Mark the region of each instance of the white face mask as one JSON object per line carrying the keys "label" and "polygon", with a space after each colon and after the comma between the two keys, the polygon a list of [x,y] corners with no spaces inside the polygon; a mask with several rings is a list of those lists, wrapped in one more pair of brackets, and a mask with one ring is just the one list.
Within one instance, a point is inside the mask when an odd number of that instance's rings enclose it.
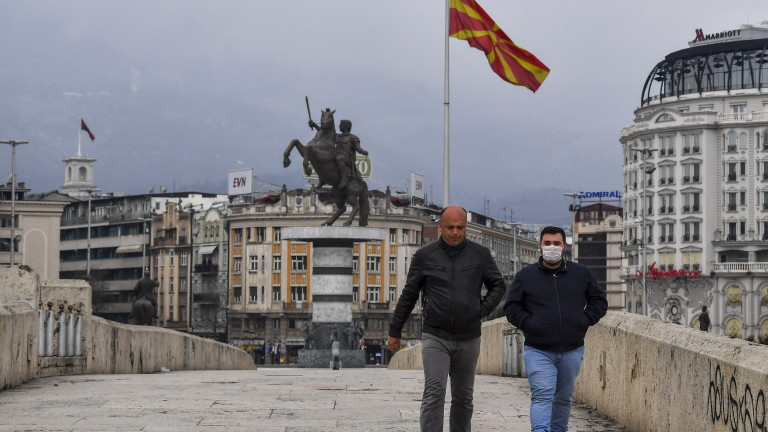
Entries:
{"label": "white face mask", "polygon": [[551,246],[542,246],[542,254],[543,258],[547,263],[551,264],[555,264],[561,261],[562,257],[563,247],[558,246],[549,245]]}

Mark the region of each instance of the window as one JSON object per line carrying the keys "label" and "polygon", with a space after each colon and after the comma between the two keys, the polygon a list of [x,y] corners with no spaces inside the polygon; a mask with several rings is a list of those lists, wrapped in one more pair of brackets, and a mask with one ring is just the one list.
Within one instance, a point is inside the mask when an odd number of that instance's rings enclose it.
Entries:
{"label": "window", "polygon": [[389,294],[388,301],[392,303],[396,302],[396,288],[394,287],[389,287]]}
{"label": "window", "polygon": [[737,196],[736,192],[727,192],[726,194],[727,210],[730,211],[736,211],[737,207]]}
{"label": "window", "polygon": [[359,256],[355,255],[352,259],[352,269],[353,273],[357,273],[358,271]]}
{"label": "window", "polygon": [[256,303],[258,299],[258,287],[252,286],[250,287],[249,288],[249,303]]}
{"label": "window", "polygon": [[380,300],[380,287],[376,286],[369,286],[367,289],[367,301],[370,303],[378,303]]}
{"label": "window", "polygon": [[187,266],[188,264],[188,252],[184,251],[180,253],[180,266]]}
{"label": "window", "polygon": [[281,228],[279,227],[274,227],[273,230],[273,242],[280,242],[281,240]]}
{"label": "window", "polygon": [[380,270],[380,260],[381,260],[380,256],[370,255],[367,258],[367,271],[369,272],[378,273]]}
{"label": "window", "polygon": [[659,214],[670,214],[674,212],[674,194],[665,194],[659,194]]}
{"label": "window", "polygon": [[249,259],[249,270],[250,272],[254,272],[258,271],[258,256],[250,256]]}
{"label": "window", "polygon": [[408,229],[402,229],[402,243],[405,244],[409,243],[410,230]]}
{"label": "window", "polygon": [[273,286],[272,289],[272,298],[273,302],[280,302],[281,300],[281,291],[280,286]]}
{"label": "window", "polygon": [[727,163],[726,165],[727,181],[732,182],[737,180],[737,164],[735,163]]}
{"label": "window", "polygon": [[266,240],[266,227],[256,227],[255,230],[256,231],[255,240],[257,242],[265,242]]}
{"label": "window", "polygon": [[169,266],[174,266],[175,264],[175,257],[173,249],[168,252],[169,258]]}
{"label": "window", "polygon": [[394,228],[390,228],[389,231],[389,241],[391,244],[395,244],[396,242],[396,236],[397,230]]}
{"label": "window", "polygon": [[696,163],[689,163],[683,165],[683,183],[698,183],[700,180],[700,164]]}
{"label": "window", "polygon": [[240,273],[242,270],[242,257],[235,257],[234,260],[233,272],[238,273]]}
{"label": "window", "polygon": [[233,237],[233,242],[236,243],[242,243],[242,229],[234,229],[233,232],[234,236]]}
{"label": "window", "polygon": [[168,309],[169,311],[169,318],[172,322],[173,321],[175,320],[174,313],[174,306],[171,305],[170,304]]}
{"label": "window", "polygon": [[389,273],[392,274],[396,273],[396,257],[389,257]]}
{"label": "window", "polygon": [[700,240],[700,222],[694,221],[690,222],[683,222],[683,242],[696,242]]}
{"label": "window", "polygon": [[307,267],[307,256],[303,255],[294,255],[291,257],[292,263],[291,261],[292,271],[297,272],[305,272]]}
{"label": "window", "polygon": [[294,302],[302,302],[306,301],[306,286],[292,286],[291,289],[291,300]]}
{"label": "window", "polygon": [[353,303],[357,303],[359,300],[359,287],[355,286],[353,286],[352,295],[353,299],[352,300]]}
{"label": "window", "polygon": [[234,303],[237,304],[241,303],[242,292],[242,288],[240,287],[234,287],[233,290]]}
{"label": "window", "polygon": [[683,263],[683,269],[690,271],[700,270],[700,259],[701,251],[682,251]]}
{"label": "window", "polygon": [[661,144],[660,153],[661,156],[670,155],[674,155],[675,151],[675,144],[674,135],[664,136],[660,137]]}
{"label": "window", "polygon": [[687,134],[683,136],[683,154],[698,154],[701,150],[700,146],[701,134]]}
{"label": "window", "polygon": [[741,191],[739,194],[739,202],[742,206],[746,205],[746,193],[745,191]]}
{"label": "window", "polygon": [[736,223],[734,222],[729,222],[727,223],[726,224],[726,240],[729,241],[735,241],[737,236],[736,229]]}
{"label": "window", "polygon": [[173,294],[175,291],[174,279],[175,278],[171,277],[169,279],[169,293]]}
{"label": "window", "polygon": [[182,293],[186,293],[187,291],[187,279],[184,277],[180,277],[179,280],[179,292]]}
{"label": "window", "polygon": [[683,212],[687,213],[690,212],[696,212],[700,211],[700,192],[685,192],[682,194],[683,198]]}
{"label": "window", "polygon": [[281,256],[279,255],[274,255],[273,258],[273,272],[280,272],[281,270]]}
{"label": "window", "polygon": [[675,166],[672,164],[668,164],[666,165],[659,165],[659,184],[665,185],[663,184],[671,185],[675,183],[674,177],[675,175]]}
{"label": "window", "polygon": [[280,319],[278,318],[273,318],[272,321],[272,328],[275,329],[280,329]]}

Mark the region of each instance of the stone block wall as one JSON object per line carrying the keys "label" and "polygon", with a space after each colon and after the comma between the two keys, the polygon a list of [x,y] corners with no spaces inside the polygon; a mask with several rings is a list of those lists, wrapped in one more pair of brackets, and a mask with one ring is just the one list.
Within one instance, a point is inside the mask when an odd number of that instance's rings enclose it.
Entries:
{"label": "stone block wall", "polygon": [[[256,369],[252,357],[242,349],[219,342],[163,328],[120,324],[91,315],[91,288],[86,282],[77,280],[52,280],[40,286],[36,274],[23,266],[0,266],[0,391],[39,377],[76,374],[139,373],[157,372],[164,368],[171,370],[209,370]],[[46,307],[49,301],[54,304],[53,310],[58,313],[60,304],[65,305],[64,311],[68,312],[67,306],[72,305],[75,313],[79,312],[83,322],[81,340],[82,356],[38,357],[38,305],[41,300]]]}
{"label": "stone block wall", "polygon": [[32,306],[25,302],[0,304],[0,390],[5,390],[37,377],[38,359],[35,333],[37,329],[37,312]]}

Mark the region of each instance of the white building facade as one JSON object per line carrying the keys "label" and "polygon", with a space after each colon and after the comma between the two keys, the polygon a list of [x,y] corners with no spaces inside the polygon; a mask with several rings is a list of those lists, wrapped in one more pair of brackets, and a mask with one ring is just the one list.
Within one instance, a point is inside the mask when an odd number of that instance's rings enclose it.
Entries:
{"label": "white building facade", "polygon": [[698,327],[702,306],[708,307],[714,333],[768,342],[768,143],[765,139],[768,125],[768,22],[709,34],[699,29],[687,48],[670,54],[655,66],[647,78],[633,124],[622,131],[624,187],[624,251],[627,262],[621,273],[627,285],[629,310],[690,327]]}

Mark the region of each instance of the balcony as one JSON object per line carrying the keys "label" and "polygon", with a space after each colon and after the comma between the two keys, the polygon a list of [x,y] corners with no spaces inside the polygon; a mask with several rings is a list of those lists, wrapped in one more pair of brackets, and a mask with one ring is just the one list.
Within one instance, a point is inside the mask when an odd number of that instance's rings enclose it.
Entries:
{"label": "balcony", "polygon": [[366,304],[365,308],[368,310],[388,310],[389,308],[389,302],[365,302]]}
{"label": "balcony", "polygon": [[738,148],[734,145],[728,145],[727,148],[727,152],[730,153],[736,153],[737,149]]}
{"label": "balcony", "polygon": [[727,179],[727,181],[731,182],[735,182],[737,179],[736,174],[728,174]]}
{"label": "balcony", "polygon": [[727,211],[736,211],[737,207],[736,204],[728,204],[727,207]]}
{"label": "balcony", "polygon": [[689,154],[691,151],[690,147],[683,147],[683,154]]}
{"label": "balcony", "polygon": [[300,301],[296,302],[292,301],[290,302],[283,302],[283,309],[286,310],[291,310],[308,311],[310,308],[310,303],[305,301]]}
{"label": "balcony", "polygon": [[762,273],[768,273],[768,262],[730,262],[726,263],[714,263],[712,266],[712,271],[719,273],[739,273],[743,272]]}
{"label": "balcony", "polygon": [[201,293],[199,294],[193,294],[193,303],[202,304],[200,303],[215,304],[219,303],[219,295],[214,293]]}
{"label": "balcony", "polygon": [[218,272],[219,268],[218,264],[195,264],[194,267],[194,272],[197,273],[213,273]]}

